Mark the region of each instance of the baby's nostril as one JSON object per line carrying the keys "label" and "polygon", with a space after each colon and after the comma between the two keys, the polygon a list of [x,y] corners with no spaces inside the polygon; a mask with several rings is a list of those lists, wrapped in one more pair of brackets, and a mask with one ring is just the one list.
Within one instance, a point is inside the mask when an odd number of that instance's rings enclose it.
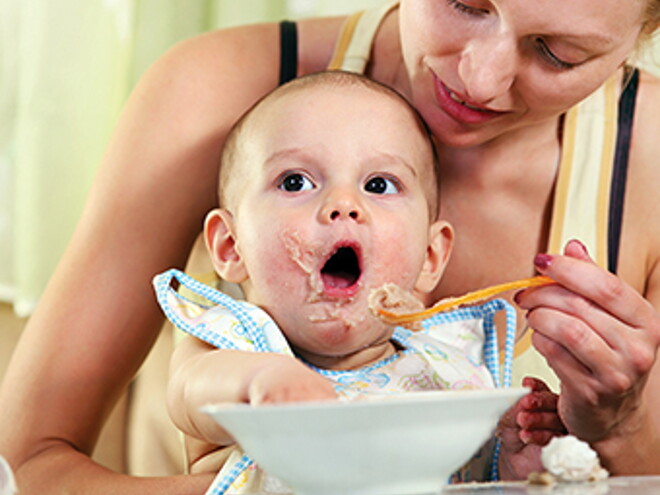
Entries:
{"label": "baby's nostril", "polygon": [[[334,221],[342,216],[342,214],[340,210],[333,210],[330,214],[330,219]],[[354,220],[358,219],[359,215],[357,210],[352,210],[348,212],[348,217]]]}

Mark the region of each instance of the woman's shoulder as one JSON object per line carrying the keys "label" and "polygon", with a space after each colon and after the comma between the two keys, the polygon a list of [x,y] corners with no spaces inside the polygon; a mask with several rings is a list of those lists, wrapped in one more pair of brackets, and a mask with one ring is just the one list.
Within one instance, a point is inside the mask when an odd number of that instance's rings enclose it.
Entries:
{"label": "woman's shoulder", "polygon": [[212,31],[182,41],[172,47],[159,58],[147,71],[137,87],[146,86],[152,93],[153,97],[166,96],[170,99],[180,95],[186,97],[188,106],[201,99],[213,99],[231,95],[228,101],[240,100],[242,95],[250,99],[250,93],[261,94],[277,84],[277,72],[279,64],[278,37],[278,26],[274,22]]}
{"label": "woman's shoulder", "polygon": [[[211,31],[185,40],[175,45],[158,60],[152,68],[152,72],[165,73],[169,79],[175,78],[186,79],[193,77],[205,82],[232,83],[245,87],[271,87],[277,84],[280,58],[279,22],[265,23],[239,26]],[[344,17],[328,17],[302,20],[296,22],[298,40],[299,74],[321,70],[326,66],[331,57],[338,32]]]}
{"label": "woman's shoulder", "polygon": [[660,118],[660,79],[645,71],[641,71],[631,138],[625,199],[623,229],[621,242],[620,273],[641,292],[648,282],[649,267],[657,265],[660,260],[660,196],[658,196],[658,184],[660,184],[660,167],[658,167],[658,156],[660,156]]}
{"label": "woman's shoulder", "polygon": [[648,179],[652,177],[658,180],[651,183],[656,187],[660,178],[660,169],[657,165],[658,156],[660,156],[660,120],[658,116],[660,112],[660,78],[640,69],[639,87],[637,95],[631,140],[630,163],[632,173],[638,172]]}
{"label": "woman's shoulder", "polygon": [[[636,116],[634,126],[634,134],[641,144],[653,146],[657,150],[660,146],[660,142],[657,138],[660,127],[660,119],[658,119],[658,110],[660,110],[660,78],[644,70],[640,70],[639,90],[637,95]],[[659,155],[656,152],[655,157]]]}
{"label": "woman's shoulder", "polygon": [[[177,140],[196,142],[206,138],[221,139],[240,115],[262,96],[277,86],[279,80],[280,54],[279,23],[273,22],[228,28],[209,32],[179,42],[162,55],[143,75],[135,88],[127,106],[128,119],[145,131],[144,127],[157,122],[173,122],[184,135],[178,134]],[[299,74],[323,69],[325,61],[330,59],[341,18],[326,18],[298,22]]]}

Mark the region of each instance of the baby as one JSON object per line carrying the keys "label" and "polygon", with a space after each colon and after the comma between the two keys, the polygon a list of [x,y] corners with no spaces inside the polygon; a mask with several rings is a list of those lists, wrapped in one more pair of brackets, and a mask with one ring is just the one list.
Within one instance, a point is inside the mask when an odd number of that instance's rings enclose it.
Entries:
{"label": "baby", "polygon": [[[245,493],[263,490],[269,476],[252,467],[237,447],[221,449],[234,444],[230,436],[198,410],[209,402],[247,402],[254,403],[334,399],[372,393],[397,393],[405,391],[495,387],[499,378],[484,360],[483,318],[489,318],[503,306],[486,305],[478,319],[466,311],[451,324],[442,315],[425,324],[421,333],[394,327],[375,317],[369,310],[370,292],[391,282],[406,291],[422,295],[431,292],[440,279],[451,250],[454,231],[439,215],[439,177],[437,157],[423,121],[403,97],[386,87],[361,76],[336,71],[303,77],[280,87],[257,103],[235,126],[227,138],[220,161],[220,208],[208,213],[203,234],[216,272],[223,280],[240,284],[247,302],[240,302],[199,284],[180,272],[170,271],[156,278],[157,297],[169,318],[190,335],[178,346],[173,357],[169,396],[170,415],[186,435],[191,472],[202,472],[223,467],[214,485],[214,493]],[[173,278],[186,289],[204,297],[208,302],[197,307],[172,289]],[[472,478],[483,479],[489,463],[470,468]]]}

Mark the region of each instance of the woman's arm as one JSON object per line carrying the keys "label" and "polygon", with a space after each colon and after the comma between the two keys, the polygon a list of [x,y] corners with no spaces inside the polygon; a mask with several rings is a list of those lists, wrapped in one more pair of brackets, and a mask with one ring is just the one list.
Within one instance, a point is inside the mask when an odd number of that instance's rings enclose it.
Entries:
{"label": "woman's arm", "polygon": [[[160,480],[131,480],[108,472],[88,460],[104,419],[144,359],[161,328],[162,318],[149,283],[154,274],[172,266],[182,267],[197,234],[201,231],[204,214],[216,204],[217,159],[225,134],[238,115],[276,83],[279,60],[277,25],[264,25],[213,33],[182,43],[167,54],[148,71],[131,96],[106,153],[76,232],[47,288],[16,349],[0,392],[0,449],[17,473],[21,493],[133,493],[148,494],[152,485],[154,493],[184,493],[183,484],[199,493],[210,480],[193,478],[170,484]],[[119,491],[117,483],[126,483]]]}
{"label": "woman's arm", "polygon": [[544,256],[536,261],[540,272],[554,278],[559,284],[525,291],[516,298],[522,308],[527,309],[529,325],[535,329],[532,342],[546,358],[561,380],[558,411],[569,432],[589,442],[599,453],[604,466],[614,474],[641,474],[660,473],[658,426],[650,403],[657,366],[654,362],[660,342],[660,315],[654,306],[619,278],[597,267],[578,243],[572,242],[567,245],[565,256]]}
{"label": "woman's arm", "polygon": [[618,277],[597,268],[577,243],[567,246],[567,256],[556,256],[541,262],[541,271],[558,281],[559,285],[526,291],[517,297],[521,307],[528,310],[530,326],[536,330],[533,340],[562,380],[559,411],[569,431],[592,443],[599,453],[605,466],[615,474],[660,474],[660,427],[660,366],[657,357],[660,338],[660,199],[656,190],[660,182],[660,170],[657,166],[660,100],[660,81],[642,73],[635,119],[625,204]]}

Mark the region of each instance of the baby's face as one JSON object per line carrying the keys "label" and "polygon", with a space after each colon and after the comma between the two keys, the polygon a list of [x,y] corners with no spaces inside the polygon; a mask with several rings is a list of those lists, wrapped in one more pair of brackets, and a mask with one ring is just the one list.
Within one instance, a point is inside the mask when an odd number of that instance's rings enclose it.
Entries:
{"label": "baby's face", "polygon": [[426,259],[430,225],[430,211],[425,192],[435,186],[431,152],[416,123],[402,104],[389,97],[361,87],[311,88],[284,95],[255,117],[243,140],[248,148],[231,183],[239,203],[233,209],[237,240],[237,250],[245,263],[249,279],[244,285],[248,300],[263,307],[274,317],[294,348],[309,361],[319,363],[318,356],[345,356],[389,339],[392,330],[370,314],[367,301],[370,290],[390,281],[411,291]]}

